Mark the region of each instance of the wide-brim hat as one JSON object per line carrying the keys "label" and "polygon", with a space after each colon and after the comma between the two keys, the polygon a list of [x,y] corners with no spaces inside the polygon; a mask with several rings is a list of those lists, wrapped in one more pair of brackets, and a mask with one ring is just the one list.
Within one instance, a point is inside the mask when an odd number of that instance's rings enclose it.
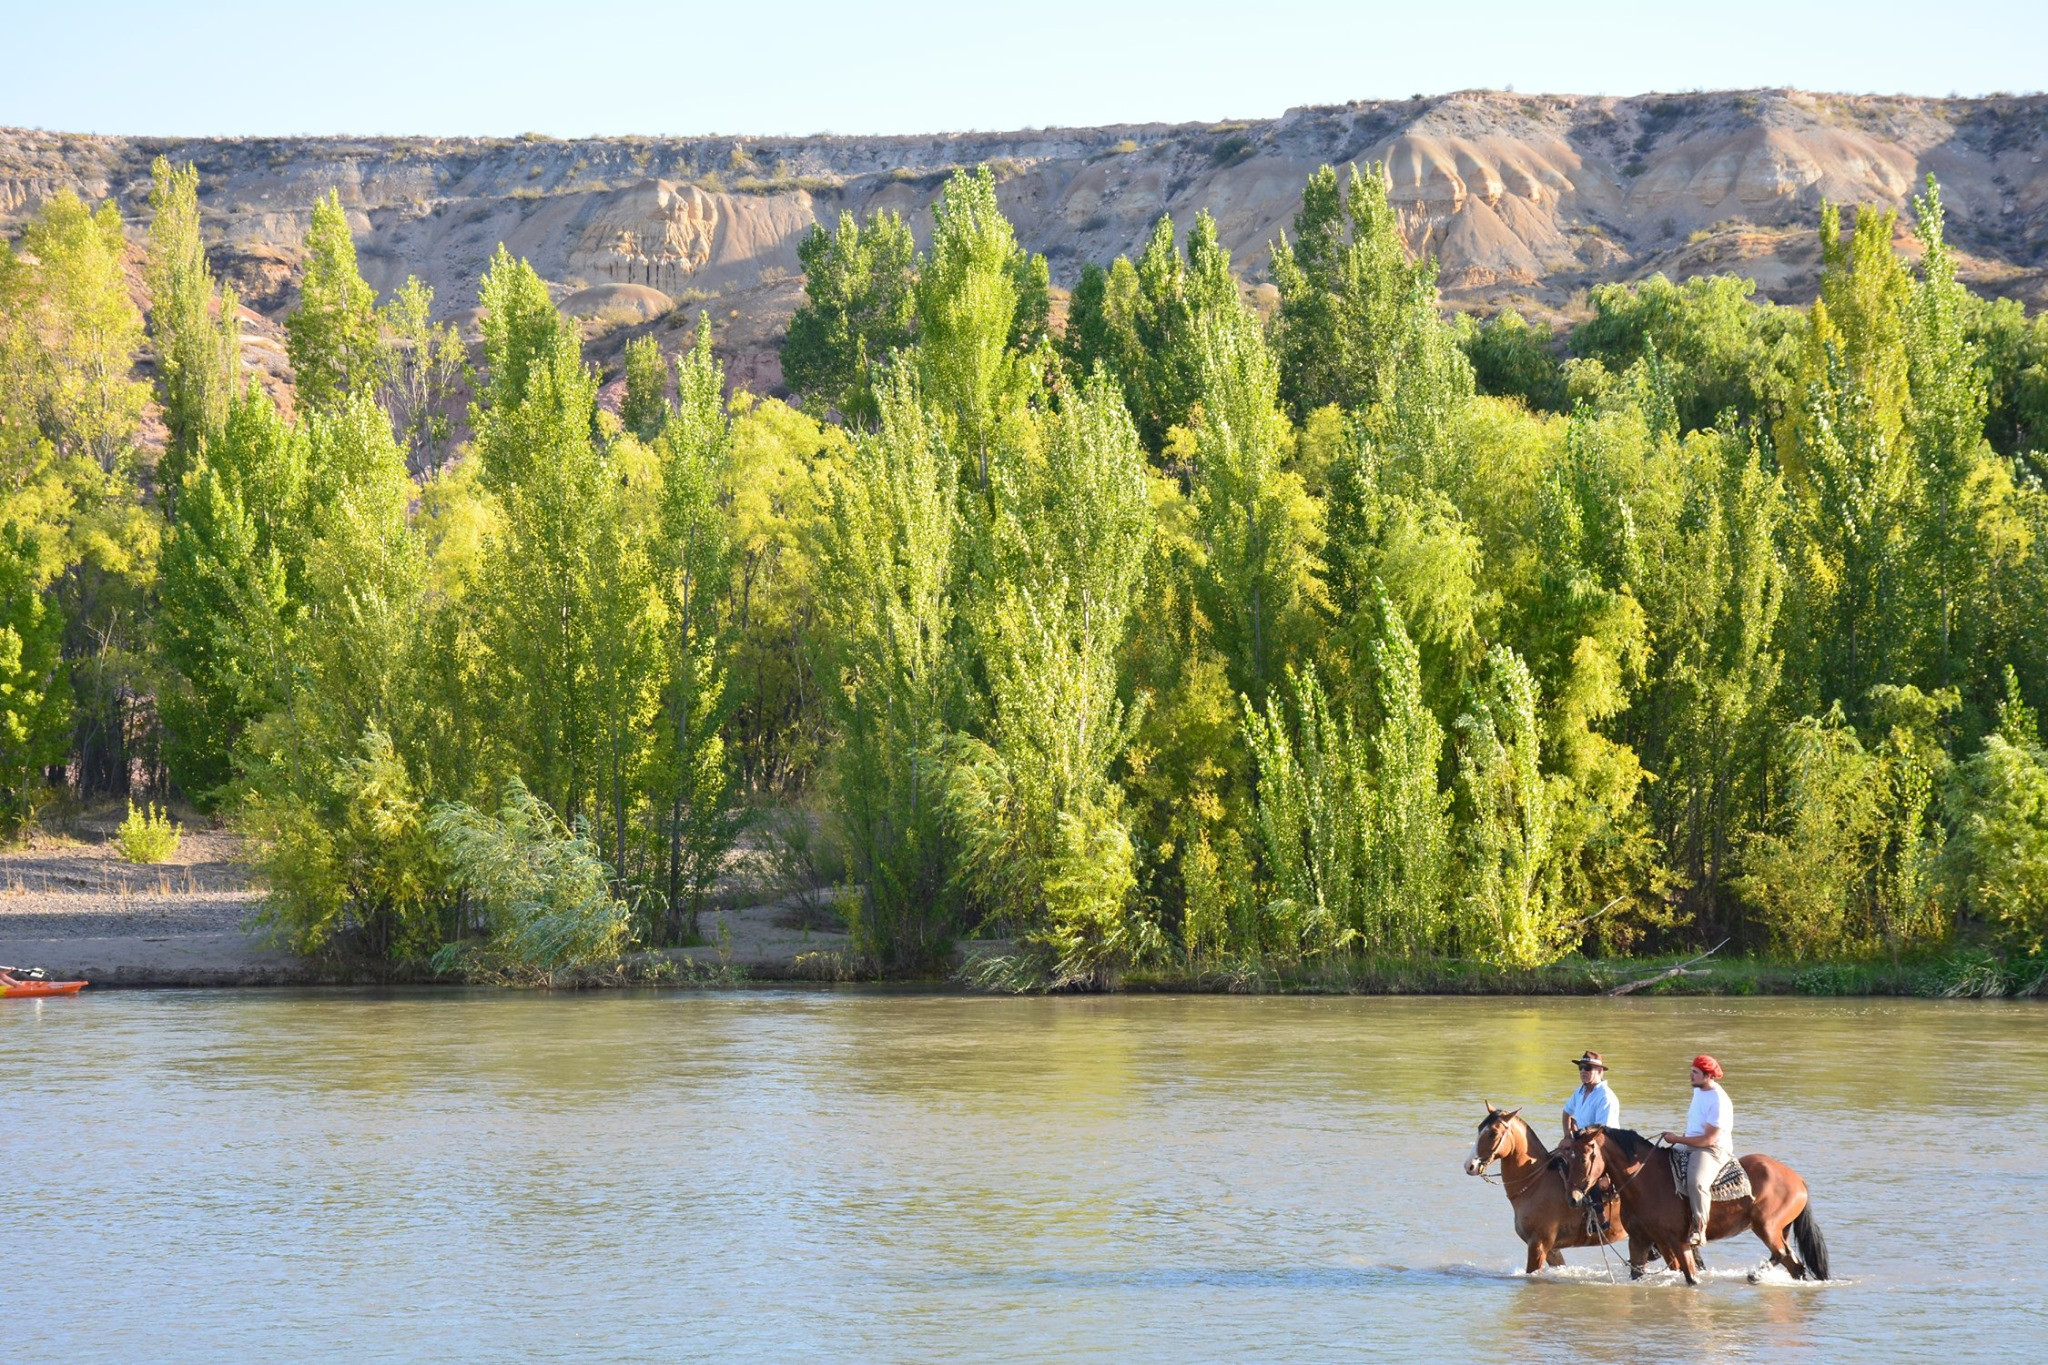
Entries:
{"label": "wide-brim hat", "polygon": [[1597,1067],[1604,1072],[1610,1068],[1598,1052],[1588,1050],[1572,1062],[1575,1067],[1583,1067],[1590,1066]]}

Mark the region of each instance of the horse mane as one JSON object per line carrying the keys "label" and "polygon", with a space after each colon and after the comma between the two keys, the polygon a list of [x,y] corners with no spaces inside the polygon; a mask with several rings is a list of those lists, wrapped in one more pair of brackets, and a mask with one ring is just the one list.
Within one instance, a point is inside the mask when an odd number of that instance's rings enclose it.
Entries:
{"label": "horse mane", "polygon": [[1597,1130],[1605,1133],[1612,1138],[1630,1160],[1646,1160],[1656,1149],[1655,1144],[1638,1132],[1628,1129],[1599,1125],[1594,1125],[1581,1132]]}

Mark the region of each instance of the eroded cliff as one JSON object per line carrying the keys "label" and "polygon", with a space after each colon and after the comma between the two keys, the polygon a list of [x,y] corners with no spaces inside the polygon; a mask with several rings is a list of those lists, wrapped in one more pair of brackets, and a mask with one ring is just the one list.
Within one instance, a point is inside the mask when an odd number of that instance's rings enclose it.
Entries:
{"label": "eroded cliff", "polygon": [[1022,241],[1049,257],[1056,283],[1070,284],[1084,263],[1135,250],[1162,211],[1184,224],[1207,207],[1247,280],[1262,278],[1270,243],[1291,221],[1305,177],[1319,164],[1384,160],[1410,246],[1439,256],[1446,297],[1460,306],[1566,312],[1587,284],[1649,273],[1741,272],[1781,299],[1809,296],[1818,259],[1813,232],[1821,200],[1902,207],[1930,172],[1941,180],[1968,280],[1983,291],[2048,302],[2048,98],[1908,99],[1760,91],[1628,98],[1528,96],[1497,92],[1303,109],[1266,121],[890,138],[179,140],[0,131],[0,228],[10,230],[61,185],[117,201],[140,230],[147,217],[148,164],[158,153],[197,163],[211,253],[261,324],[291,307],[301,242],[314,198],[335,186],[352,215],[365,277],[383,291],[415,273],[435,288],[444,317],[470,313],[478,279],[499,242],[527,258],[596,329],[654,326],[666,336],[702,307],[717,318],[735,382],[772,391],[777,337],[800,296],[795,246],[812,222],[889,206],[926,231],[926,208],[952,167],[991,163]]}

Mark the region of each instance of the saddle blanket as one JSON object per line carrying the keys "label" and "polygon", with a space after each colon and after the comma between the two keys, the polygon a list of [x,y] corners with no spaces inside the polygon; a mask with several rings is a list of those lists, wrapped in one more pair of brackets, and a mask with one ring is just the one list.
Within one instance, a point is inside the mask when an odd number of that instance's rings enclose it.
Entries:
{"label": "saddle blanket", "polygon": [[[1753,1192],[1747,1173],[1738,1160],[1731,1158],[1718,1174],[1710,1190],[1710,1202],[1721,1202],[1751,1197]],[[1669,1152],[1674,1183],[1681,1191],[1685,1188],[1687,1155],[1688,1149],[1673,1147]]]}

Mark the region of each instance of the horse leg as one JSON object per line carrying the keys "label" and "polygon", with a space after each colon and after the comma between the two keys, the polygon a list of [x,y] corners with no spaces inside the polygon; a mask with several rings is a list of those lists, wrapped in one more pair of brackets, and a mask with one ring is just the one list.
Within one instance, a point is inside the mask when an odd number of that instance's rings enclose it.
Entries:
{"label": "horse leg", "polygon": [[1539,1238],[1528,1242],[1524,1274],[1533,1275],[1543,1267],[1549,1254],[1549,1247]]}
{"label": "horse leg", "polygon": [[1698,1281],[1689,1247],[1677,1244],[1668,1244],[1660,1248],[1668,1264],[1682,1272],[1689,1286],[1696,1286]]}
{"label": "horse leg", "polygon": [[1566,1262],[1560,1251],[1554,1248],[1548,1253],[1547,1266],[1555,1268],[1565,1267]]}

